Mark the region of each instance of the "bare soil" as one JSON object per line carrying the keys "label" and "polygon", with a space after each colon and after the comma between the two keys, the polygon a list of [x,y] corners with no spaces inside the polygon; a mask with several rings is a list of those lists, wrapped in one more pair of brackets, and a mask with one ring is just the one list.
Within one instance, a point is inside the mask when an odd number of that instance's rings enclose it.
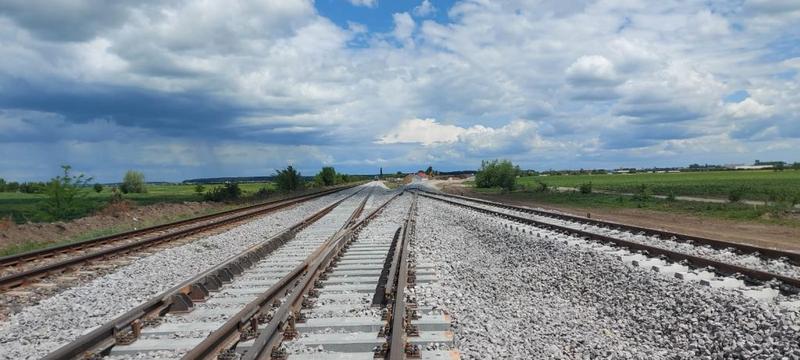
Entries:
{"label": "bare soil", "polygon": [[505,194],[486,194],[474,192],[471,188],[460,186],[443,186],[443,191],[468,196],[517,205],[546,208],[582,216],[589,215],[593,218],[675,232],[690,235],[764,247],[800,252],[800,228],[790,226],[698,217],[688,215],[632,208],[628,209],[613,208],[611,209],[587,208],[541,203],[531,200],[524,201]]}
{"label": "bare soil", "polygon": [[55,244],[96,232],[111,230],[118,232],[141,228],[178,220],[182,218],[202,215],[212,212],[224,210],[226,205],[218,203],[200,202],[168,203],[162,203],[136,207],[133,203],[123,202],[111,205],[94,215],[67,222],[45,223],[33,223],[17,225],[10,221],[0,221],[0,249],[10,246],[29,243],[46,244]]}

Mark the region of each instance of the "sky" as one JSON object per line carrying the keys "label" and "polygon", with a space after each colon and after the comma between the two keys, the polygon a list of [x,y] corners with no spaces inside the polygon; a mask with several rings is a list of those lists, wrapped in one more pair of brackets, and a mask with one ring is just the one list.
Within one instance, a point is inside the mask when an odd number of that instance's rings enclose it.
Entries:
{"label": "sky", "polygon": [[504,158],[529,169],[557,169],[678,166],[694,163],[752,163],[755,159],[800,161],[800,0],[690,1],[452,0],[276,0],[208,1],[4,0],[0,2],[0,177],[12,181],[44,180],[59,174],[62,163],[106,183],[120,180],[126,169],[142,170],[150,181],[173,181],[201,177],[269,175],[290,164],[310,176],[326,165],[348,173],[406,172],[431,166],[443,170],[475,169],[483,159]]}

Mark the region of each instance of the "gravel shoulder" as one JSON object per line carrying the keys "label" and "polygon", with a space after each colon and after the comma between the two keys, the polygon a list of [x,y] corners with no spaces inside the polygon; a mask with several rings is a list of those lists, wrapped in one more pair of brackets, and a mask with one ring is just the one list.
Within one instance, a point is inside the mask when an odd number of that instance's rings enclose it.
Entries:
{"label": "gravel shoulder", "polygon": [[465,359],[502,358],[561,358],[576,359],[601,358],[641,359],[782,358],[800,358],[800,319],[796,312],[781,312],[773,305],[742,296],[733,291],[707,288],[632,267],[607,254],[580,247],[572,247],[554,239],[567,236],[541,230],[540,236],[507,230],[497,221],[470,211],[426,199],[420,199],[416,247],[417,257],[436,264],[441,281],[435,286],[418,285],[416,292],[420,305],[430,305],[447,309],[453,317],[457,346]]}

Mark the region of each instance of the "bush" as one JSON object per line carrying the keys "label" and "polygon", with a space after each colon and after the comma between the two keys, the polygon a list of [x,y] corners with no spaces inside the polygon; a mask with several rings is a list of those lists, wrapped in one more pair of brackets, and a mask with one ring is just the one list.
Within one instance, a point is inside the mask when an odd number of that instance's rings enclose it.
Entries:
{"label": "bush", "polygon": [[6,190],[6,181],[4,179],[0,178],[0,192],[5,192]]}
{"label": "bush", "polygon": [[301,174],[295,169],[290,165],[286,169],[282,170],[276,170],[277,174],[276,173],[275,179],[278,189],[285,191],[294,191],[303,188],[303,179]]}
{"label": "bush", "polygon": [[536,184],[533,189],[536,192],[547,192],[549,189],[549,185],[544,182],[540,180],[536,180]]}
{"label": "bush", "polygon": [[651,196],[651,192],[649,187],[645,184],[639,184],[636,188],[636,190],[633,196],[633,199],[642,202],[650,200]]}
{"label": "bush", "polygon": [[476,186],[480,188],[486,188],[499,187],[509,191],[514,189],[516,181],[516,173],[515,168],[511,162],[507,160],[494,160],[490,161],[482,161],[480,170],[476,173],[475,180]]}
{"label": "bush", "polygon": [[241,195],[241,190],[238,185],[238,183],[226,183],[222,186],[215,187],[204,196],[205,200],[210,201],[220,202],[229,201],[233,201],[239,199]]}
{"label": "bush", "polygon": [[143,173],[136,171],[130,170],[125,173],[120,189],[122,193],[146,193],[145,178]]}
{"label": "bush", "polygon": [[586,183],[583,183],[579,185],[579,192],[583,194],[591,194],[592,192],[592,183],[590,182]]}
{"label": "bush", "polygon": [[44,193],[46,188],[47,184],[39,182],[27,182],[19,185],[19,191],[23,193],[34,194]]}
{"label": "bush", "polygon": [[728,194],[728,199],[731,203],[735,203],[741,201],[743,197],[747,190],[744,186],[730,190]]}
{"label": "bush", "polygon": [[17,182],[15,182],[11,181],[13,182],[8,182],[5,186],[5,191],[8,192],[17,192],[19,189],[19,183]]}
{"label": "bush", "polygon": [[332,186],[336,184],[337,180],[337,173],[333,167],[323,167],[319,173],[315,177],[315,181],[318,185],[323,186]]}
{"label": "bush", "polygon": [[270,197],[273,192],[273,191],[268,188],[264,186],[254,193],[252,197],[255,199],[266,199]]}
{"label": "bush", "polygon": [[45,219],[52,220],[66,220],[78,216],[84,209],[87,205],[85,200],[87,195],[82,189],[87,186],[91,179],[86,177],[82,174],[75,176],[70,175],[71,166],[66,165],[62,166],[64,174],[51,179],[47,184],[44,190],[46,198],[41,205],[41,211]]}
{"label": "bush", "polygon": [[97,193],[101,193],[103,190],[103,185],[98,183],[97,183],[93,185],[93,190]]}
{"label": "bush", "polygon": [[666,199],[667,201],[672,202],[676,201],[676,195],[674,191],[671,191],[667,194]]}
{"label": "bush", "polygon": [[205,190],[205,186],[204,186],[201,184],[197,184],[194,189],[194,190],[198,195],[202,195]]}

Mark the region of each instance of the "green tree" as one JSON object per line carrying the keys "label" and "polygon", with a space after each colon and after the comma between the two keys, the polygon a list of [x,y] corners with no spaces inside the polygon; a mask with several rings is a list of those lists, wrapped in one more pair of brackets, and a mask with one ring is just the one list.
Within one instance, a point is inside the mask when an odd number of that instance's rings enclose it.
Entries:
{"label": "green tree", "polygon": [[336,184],[337,177],[337,173],[333,167],[323,167],[317,175],[319,178],[319,185],[324,186],[331,186]]}
{"label": "green tree", "polygon": [[4,179],[0,178],[0,192],[5,192],[6,190],[6,181]]}
{"label": "green tree", "polygon": [[240,188],[237,183],[227,182],[222,187],[218,186],[213,189],[206,194],[205,194],[204,198],[209,201],[214,201],[218,202],[227,201],[231,201],[239,199],[242,193]]}
{"label": "green tree", "polygon": [[202,195],[205,190],[205,187],[201,184],[197,184],[194,189],[194,190],[198,195]]}
{"label": "green tree", "polygon": [[47,184],[44,193],[47,197],[41,205],[41,210],[45,215],[45,217],[51,220],[63,220],[72,218],[80,214],[82,210],[86,207],[85,201],[87,193],[81,189],[85,187],[93,179],[82,174],[76,176],[70,175],[71,166],[67,165],[62,166],[64,174],[51,179]]}
{"label": "green tree", "polygon": [[425,174],[428,174],[426,175],[431,176],[433,174],[433,170],[432,166],[430,166],[425,170]]}
{"label": "green tree", "polygon": [[280,170],[276,170],[275,180],[277,185],[278,189],[285,191],[292,191],[300,189],[303,187],[303,180],[302,175],[290,165],[286,169]]}
{"label": "green tree", "polygon": [[480,188],[486,188],[499,187],[509,191],[514,189],[516,181],[516,172],[512,163],[507,160],[497,160],[487,161],[482,161],[480,170],[476,173],[475,180],[476,186]]}
{"label": "green tree", "polygon": [[17,182],[11,181],[13,182],[8,182],[5,187],[6,192],[17,192],[19,189],[19,183]]}
{"label": "green tree", "polygon": [[146,193],[145,177],[142,172],[131,170],[129,170],[125,173],[120,189],[122,193]]}
{"label": "green tree", "polygon": [[97,183],[93,185],[93,188],[96,193],[101,193],[103,190],[103,186],[104,185]]}

